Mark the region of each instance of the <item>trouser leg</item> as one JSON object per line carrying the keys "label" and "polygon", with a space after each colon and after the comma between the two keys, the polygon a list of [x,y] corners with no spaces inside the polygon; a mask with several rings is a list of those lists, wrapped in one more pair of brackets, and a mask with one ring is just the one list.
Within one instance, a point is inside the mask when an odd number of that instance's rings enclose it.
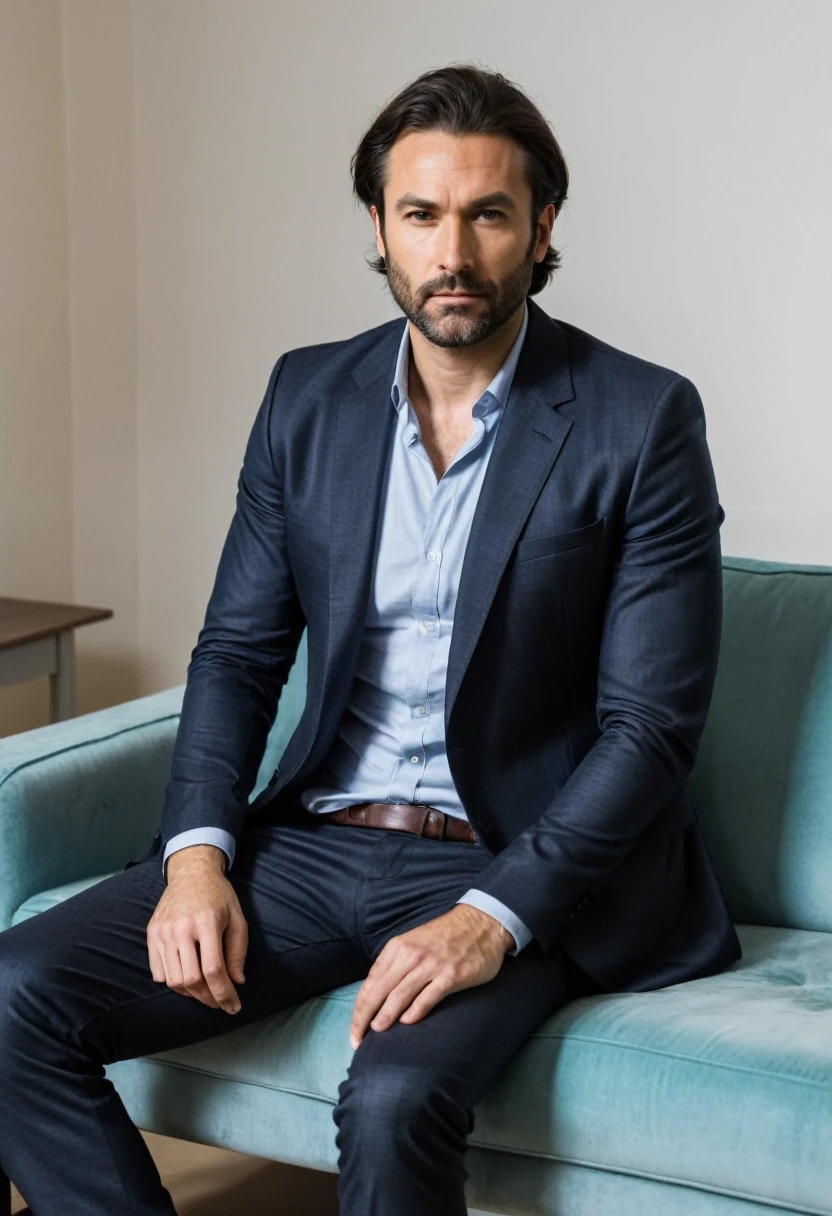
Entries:
{"label": "trouser leg", "polygon": [[365,975],[370,964],[362,945],[350,932],[356,891],[375,840],[373,834],[347,831],[338,857],[319,836],[289,822],[243,832],[230,875],[250,929],[245,982],[237,987],[242,1009],[232,1016],[152,980],[147,953],[146,926],[165,888],[158,857],[147,860],[0,934],[0,1161],[38,1216],[169,1216],[175,1209],[144,1142],[102,1066],[115,1060],[143,1056],[219,1035]]}
{"label": "trouser leg", "polygon": [[[537,1026],[564,1003],[593,990],[594,984],[556,947],[545,954],[535,940],[515,957],[506,956],[498,974],[488,982],[447,995],[416,1023],[395,1022],[380,1032],[369,1027],[353,1057],[333,1113],[339,1157],[340,1216],[465,1216],[466,1141],[474,1126],[474,1106]],[[435,900],[423,912],[406,914],[394,930],[399,934],[448,910],[469,885],[475,886],[476,871],[488,861],[481,851],[468,854],[468,873],[448,869],[445,890],[435,880],[441,876],[441,842],[419,841],[397,879],[397,898],[406,907],[409,888],[431,889],[430,867],[434,868]],[[375,958],[390,933],[381,934],[379,912],[392,900],[389,883],[364,888],[367,923],[378,928],[370,953]],[[458,858],[467,846],[454,844]]]}

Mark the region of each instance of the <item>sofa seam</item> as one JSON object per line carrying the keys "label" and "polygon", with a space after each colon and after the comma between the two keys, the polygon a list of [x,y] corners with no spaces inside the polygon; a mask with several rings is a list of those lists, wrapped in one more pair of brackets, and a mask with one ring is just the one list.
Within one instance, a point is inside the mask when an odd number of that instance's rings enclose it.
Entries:
{"label": "sofa seam", "polygon": [[790,1214],[795,1213],[801,1216],[829,1216],[828,1212],[818,1208],[804,1206],[797,1208],[788,1205],[786,1201],[729,1188],[717,1188],[706,1183],[664,1175],[644,1170],[632,1170],[624,1166],[608,1165],[576,1157],[568,1157],[521,1148],[508,1148],[476,1139],[471,1135],[468,1146],[482,1149],[548,1161],[556,1161],[586,1168],[685,1187],[709,1193],[742,1199],[755,1203],[778,1207]]}
{"label": "sofa seam", "polygon": [[622,1043],[593,1036],[555,1032],[531,1032],[530,1039],[559,1039],[563,1041],[588,1043],[610,1047],[616,1050],[638,1051],[646,1054],[734,1072],[741,1072],[769,1079],[774,1078],[794,1084],[805,1085],[826,1090],[832,1090],[831,1084],[807,1078],[800,1078],[774,1071],[767,1072],[748,1066],[704,1059],[699,1057],[634,1044]]}
{"label": "sofa seam", "polygon": [[808,577],[832,577],[832,567],[818,567],[814,569],[798,565],[793,566],[777,564],[777,569],[755,569],[740,565],[733,564],[728,561],[722,561],[722,568],[746,574],[768,577],[779,575],[804,575]]}
{"label": "sofa seam", "polygon": [[172,1068],[224,1082],[264,1089],[273,1092],[287,1093],[292,1095],[311,1099],[333,1107],[337,1105],[336,1101],[329,1097],[313,1091],[308,1091],[294,1088],[287,1085],[277,1085],[263,1081],[234,1077],[205,1068],[195,1066],[176,1061],[160,1058],[154,1055],[135,1057],[142,1061],[147,1061],[153,1064]]}

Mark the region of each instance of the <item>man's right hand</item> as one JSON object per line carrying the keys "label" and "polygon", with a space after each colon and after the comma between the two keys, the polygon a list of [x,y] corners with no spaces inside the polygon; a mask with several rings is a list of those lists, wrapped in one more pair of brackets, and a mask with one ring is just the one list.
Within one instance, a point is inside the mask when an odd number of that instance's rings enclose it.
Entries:
{"label": "man's right hand", "polygon": [[230,1014],[240,1011],[240,1001],[232,981],[244,983],[243,966],[248,946],[248,927],[233,886],[224,875],[226,855],[215,845],[192,845],[176,851],[167,860],[167,886],[147,927],[147,939],[150,968],[154,981],[163,982],[180,994],[194,997],[213,1008],[223,1008]]}

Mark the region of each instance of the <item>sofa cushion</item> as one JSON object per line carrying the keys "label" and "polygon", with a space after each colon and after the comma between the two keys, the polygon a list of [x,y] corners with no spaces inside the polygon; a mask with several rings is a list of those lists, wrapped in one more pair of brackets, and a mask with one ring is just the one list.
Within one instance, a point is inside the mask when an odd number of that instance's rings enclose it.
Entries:
{"label": "sofa cushion", "polygon": [[[832,1215],[832,933],[736,924],[744,957],[720,974],[648,992],[602,994],[573,1001],[540,1024],[477,1107],[471,1146],[644,1177],[804,1212]],[[360,980],[246,1026],[191,1046],[109,1065],[106,1069],[138,1127],[322,1169],[337,1169],[333,1110],[353,1052],[349,1042],[350,1021]],[[17,911],[16,921],[37,913],[94,880],[35,896]]]}
{"label": "sofa cushion", "polygon": [[[721,974],[644,993],[601,994],[575,1000],[541,1023],[477,1107],[471,1145],[630,1173],[814,1213],[832,1213],[832,934],[738,924],[745,957]],[[216,1039],[109,1067],[110,1078],[141,1108],[164,1108],[185,1083],[188,1111],[215,1125],[198,1128],[212,1140],[218,1127],[244,1121],[249,1152],[335,1169],[333,1108],[352,1055],[348,1028],[360,980]],[[217,1082],[234,1082],[234,1098]],[[176,1070],[162,1077],[160,1064]],[[186,1086],[185,1077],[207,1084]]]}
{"label": "sofa cushion", "polygon": [[86,878],[54,888],[40,892],[28,899],[13,913],[11,923],[14,925],[52,907],[92,886],[96,883],[113,875],[107,873]]}
{"label": "sofa cushion", "polygon": [[[738,924],[745,957],[721,974],[644,993],[603,994],[575,1000],[541,1023],[477,1107],[471,1145],[637,1175],[787,1207],[791,1211],[832,1214],[832,934]],[[337,1168],[332,1111],[350,1060],[349,1025],[360,980],[209,1041],[108,1067],[108,1073],[137,1116],[168,1110],[167,1134],[186,1134],[175,1113],[185,1093],[187,1134],[231,1144],[241,1135],[248,1152],[330,1169]]]}

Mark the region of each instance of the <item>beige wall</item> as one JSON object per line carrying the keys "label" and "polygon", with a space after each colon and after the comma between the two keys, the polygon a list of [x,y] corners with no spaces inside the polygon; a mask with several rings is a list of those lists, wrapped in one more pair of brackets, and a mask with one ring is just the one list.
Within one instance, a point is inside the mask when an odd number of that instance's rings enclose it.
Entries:
{"label": "beige wall", "polygon": [[[2,129],[0,212],[2,351],[0,437],[0,536],[2,547],[0,594],[25,598],[64,600],[113,608],[112,620],[77,631],[77,708],[80,713],[138,695],[138,506],[136,360],[137,341],[132,76],[129,5],[121,0],[3,0],[0,9],[0,122]],[[26,729],[48,721],[48,682],[45,678],[0,689],[0,735]]]}
{"label": "beige wall", "polygon": [[[4,0],[0,5],[0,595],[46,599],[68,598],[73,590],[72,490],[68,320],[68,254],[61,32],[58,6],[45,0]],[[48,716],[48,682],[44,680],[0,688],[0,734],[40,725]]]}
{"label": "beige wall", "polygon": [[73,594],[76,602],[108,606],[115,617],[77,632],[79,713],[139,695],[138,612],[139,567],[138,520],[136,233],[133,166],[132,60],[129,7],[123,0],[68,0],[63,9],[66,65],[67,171],[69,234],[73,499]]}
{"label": "beige wall", "polygon": [[[349,197],[348,157],[375,110],[406,80],[422,70],[457,60],[479,60],[523,84],[556,125],[572,174],[570,199],[555,229],[564,267],[538,302],[551,313],[693,378],[702,393],[723,506],[725,553],[832,564],[832,521],[828,467],[832,440],[825,355],[832,310],[827,288],[830,88],[827,61],[832,9],[825,1],[711,0],[672,6],[657,0],[528,0],[510,10],[496,0],[423,0],[421,6],[261,0],[68,0],[10,5],[19,26],[39,20],[36,83],[19,71],[1,86],[15,100],[34,91],[20,157],[37,158],[55,179],[47,216],[26,220],[28,241],[46,224],[62,232],[41,271],[62,356],[50,402],[55,470],[30,435],[37,363],[24,365],[28,397],[15,398],[10,432],[17,443],[12,489],[0,487],[4,524],[15,540],[14,593],[47,594],[44,561],[5,513],[23,501],[65,566],[47,591],[116,607],[115,621],[88,629],[78,670],[82,701],[91,706],[183,682],[231,515],[245,440],[277,355],[294,345],[345,337],[396,314],[380,279],[363,266],[372,227]],[[61,97],[49,68],[59,56],[59,11],[64,13],[66,173],[51,156],[61,145]],[[69,263],[72,323],[62,318],[52,289]],[[34,493],[22,468],[37,452],[43,493]],[[66,331],[72,342],[71,396],[66,387]],[[29,336],[32,312],[14,321]]]}

